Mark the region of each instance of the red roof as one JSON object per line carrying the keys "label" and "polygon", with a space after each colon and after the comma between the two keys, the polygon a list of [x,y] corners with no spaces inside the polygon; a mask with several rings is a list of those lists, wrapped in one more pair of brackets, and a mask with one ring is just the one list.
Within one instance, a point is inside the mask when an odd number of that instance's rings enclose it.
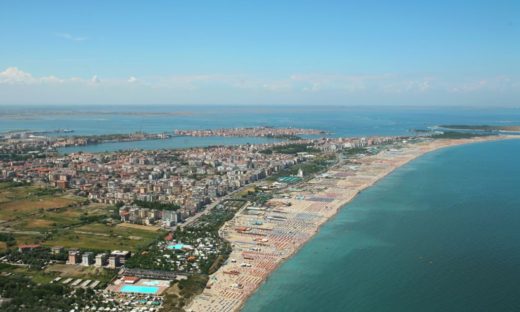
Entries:
{"label": "red roof", "polygon": [[129,282],[135,282],[139,280],[139,278],[134,276],[125,276],[121,279],[126,282],[128,281]]}
{"label": "red roof", "polygon": [[25,245],[19,245],[18,247],[22,249],[33,248],[38,248],[41,246],[38,244],[29,244]]}

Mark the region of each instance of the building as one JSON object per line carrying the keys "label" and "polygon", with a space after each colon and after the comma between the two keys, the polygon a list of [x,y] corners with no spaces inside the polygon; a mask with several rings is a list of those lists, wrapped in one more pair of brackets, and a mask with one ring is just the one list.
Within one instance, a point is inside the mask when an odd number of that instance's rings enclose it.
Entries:
{"label": "building", "polygon": [[85,252],[82,256],[82,260],[81,265],[84,266],[90,266],[93,262],[93,253],[91,252]]}
{"label": "building", "polygon": [[162,215],[161,219],[164,227],[165,226],[168,227],[173,226],[180,222],[181,220],[181,216],[179,212],[168,210],[164,210],[163,212],[162,210]]}
{"label": "building", "polygon": [[124,264],[129,257],[130,259],[131,253],[130,251],[123,251],[115,250],[111,252],[111,256],[114,256],[118,258],[118,262],[121,264]]}
{"label": "building", "polygon": [[107,259],[107,255],[104,253],[100,253],[102,254],[97,254],[95,258],[95,266],[98,267],[102,267],[106,265]]}
{"label": "building", "polygon": [[64,249],[64,247],[60,246],[53,246],[55,247],[51,247],[51,253],[55,255],[58,254],[60,254]]}
{"label": "building", "polygon": [[138,206],[134,205],[124,205],[119,210],[119,215],[122,222],[127,222],[136,224],[151,225],[156,224],[160,222],[163,226],[169,227],[175,225],[181,221],[181,214],[178,212],[170,210],[162,210],[146,208],[142,208]]}
{"label": "building", "polygon": [[119,257],[117,256],[111,255],[108,260],[108,267],[114,269],[120,266]]}
{"label": "building", "polygon": [[140,278],[139,277],[131,276],[124,276],[120,279],[126,284],[134,284],[140,280]]}
{"label": "building", "polygon": [[23,253],[39,249],[41,246],[37,244],[31,244],[29,245],[19,245],[18,247],[18,251],[21,253]]}
{"label": "building", "polygon": [[79,264],[80,258],[80,252],[76,250],[70,250],[68,254],[68,264]]}

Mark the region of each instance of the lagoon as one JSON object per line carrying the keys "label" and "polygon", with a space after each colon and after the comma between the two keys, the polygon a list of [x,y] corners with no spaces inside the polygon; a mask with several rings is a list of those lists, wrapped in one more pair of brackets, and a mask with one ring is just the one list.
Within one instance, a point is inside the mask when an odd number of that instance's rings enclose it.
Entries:
{"label": "lagoon", "polygon": [[148,140],[123,142],[105,143],[81,146],[74,146],[57,149],[60,154],[68,154],[82,151],[83,152],[101,153],[102,152],[112,152],[122,150],[147,150],[170,149],[179,149],[195,147],[205,147],[219,145],[229,146],[233,145],[256,144],[268,144],[283,141],[280,139],[261,137],[194,137],[183,136],[179,137],[174,137],[167,139]]}

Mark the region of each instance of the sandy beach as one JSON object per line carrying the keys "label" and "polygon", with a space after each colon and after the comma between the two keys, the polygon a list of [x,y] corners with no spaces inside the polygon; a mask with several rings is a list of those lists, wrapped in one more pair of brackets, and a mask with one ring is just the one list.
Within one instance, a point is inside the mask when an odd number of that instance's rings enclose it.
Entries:
{"label": "sandy beach", "polygon": [[186,311],[239,311],[246,301],[280,264],[298,251],[308,240],[312,238],[323,224],[338,212],[340,208],[349,202],[360,192],[401,166],[418,157],[432,151],[451,146],[487,141],[513,138],[509,136],[494,136],[452,140],[439,140],[410,144],[406,144],[404,148],[385,150],[376,155],[362,157],[353,162],[341,162],[323,174],[317,176],[308,181],[287,189],[279,196],[271,200],[261,207],[246,207],[237,213],[234,218],[225,224],[220,231],[221,235],[232,244],[232,252],[228,260],[218,271],[211,275],[207,288],[186,307]]}

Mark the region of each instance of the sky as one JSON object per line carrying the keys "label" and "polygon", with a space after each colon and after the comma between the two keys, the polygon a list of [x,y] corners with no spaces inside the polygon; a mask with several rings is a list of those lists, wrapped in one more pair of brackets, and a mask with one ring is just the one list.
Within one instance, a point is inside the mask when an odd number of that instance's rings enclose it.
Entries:
{"label": "sky", "polygon": [[91,105],[171,104],[176,105],[202,104],[261,105],[394,105],[520,107],[520,1],[455,1],[375,1],[291,0],[205,1],[192,0],[146,1],[52,1],[0,0],[0,105]]}

